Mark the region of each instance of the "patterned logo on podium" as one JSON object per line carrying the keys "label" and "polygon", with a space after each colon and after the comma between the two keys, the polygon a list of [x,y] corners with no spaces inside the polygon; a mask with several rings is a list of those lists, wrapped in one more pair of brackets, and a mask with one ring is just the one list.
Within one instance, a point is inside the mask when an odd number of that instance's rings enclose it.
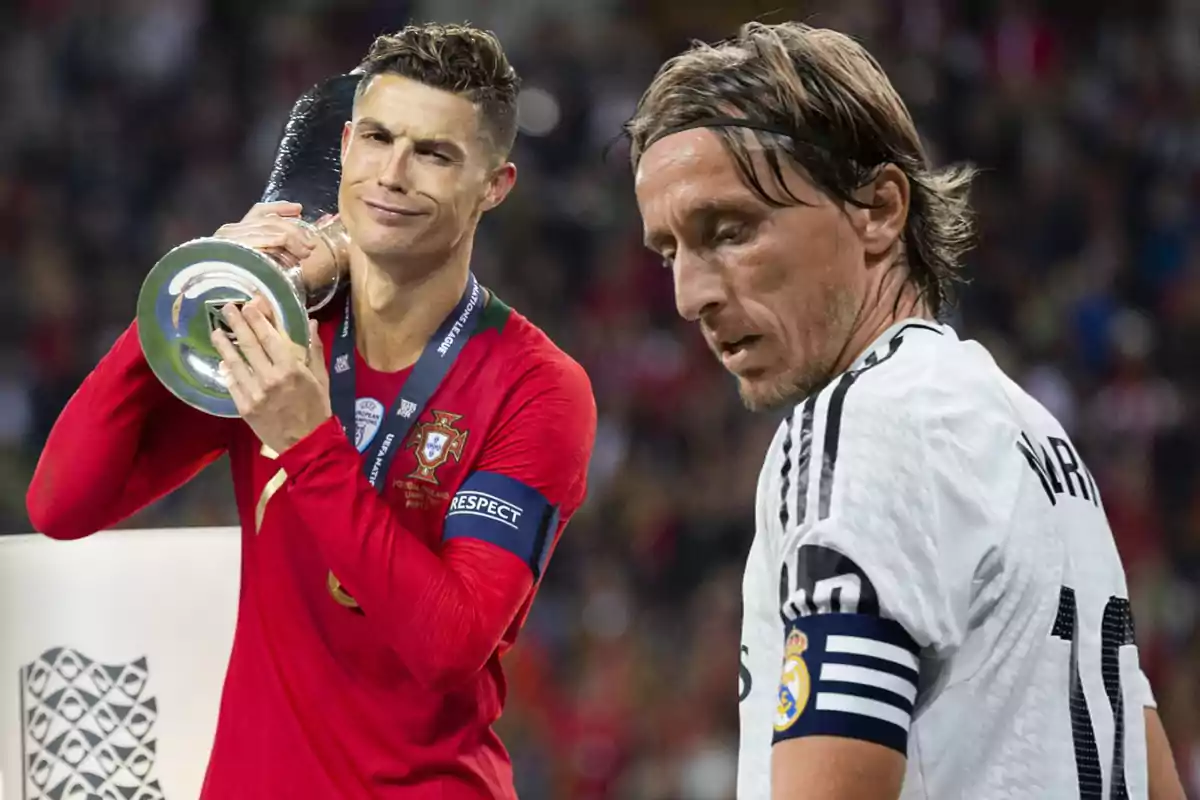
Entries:
{"label": "patterned logo on podium", "polygon": [[26,800],[164,800],[161,788],[153,773],[157,745],[152,731],[157,717],[157,701],[147,694],[148,666],[146,658],[119,665],[101,664],[70,648],[53,648],[20,669],[24,759]]}

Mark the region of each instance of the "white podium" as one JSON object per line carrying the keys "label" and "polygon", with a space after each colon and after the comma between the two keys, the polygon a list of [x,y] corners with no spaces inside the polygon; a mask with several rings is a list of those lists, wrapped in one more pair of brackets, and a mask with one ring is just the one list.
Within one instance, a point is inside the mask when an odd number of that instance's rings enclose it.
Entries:
{"label": "white podium", "polygon": [[237,529],[171,529],[105,532],[80,541],[57,542],[38,535],[0,536],[0,800],[100,798],[116,800],[195,800],[199,794],[212,743],[222,684],[232,642],[239,586],[240,542]]}

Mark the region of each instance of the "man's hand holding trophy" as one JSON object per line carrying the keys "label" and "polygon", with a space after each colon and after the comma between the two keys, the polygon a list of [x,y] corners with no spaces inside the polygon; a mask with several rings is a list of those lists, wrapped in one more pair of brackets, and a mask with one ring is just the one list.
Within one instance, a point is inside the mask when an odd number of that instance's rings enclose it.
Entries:
{"label": "man's hand holding trophy", "polygon": [[[275,323],[275,309],[264,295],[259,295],[246,304],[225,303],[210,338],[220,358],[218,374],[230,395],[240,416],[253,428],[262,442],[276,452],[283,452],[332,416],[328,373],[316,321],[309,319],[307,348],[288,337]],[[251,247],[274,258],[304,291],[296,296],[318,299],[306,309],[311,312],[321,309],[336,292],[344,266],[344,233],[333,219],[314,228],[299,220],[300,206],[287,203],[260,203],[240,222],[227,225],[217,231],[217,237]]]}
{"label": "man's hand holding trophy", "polygon": [[[256,406],[248,395],[235,397],[238,383],[249,394],[261,388],[249,382],[255,371],[250,359],[270,355],[262,336],[245,336],[262,322],[273,328],[280,342],[291,345],[303,361],[313,345],[309,317],[330,302],[348,276],[349,238],[336,215],[340,165],[340,129],[351,117],[359,76],[352,73],[327,80],[301,97],[292,109],[263,198],[240,221],[221,226],[214,235],[181,244],[166,254],[149,273],[142,286],[137,309],[139,335],[148,363],[165,386],[183,401],[214,416],[250,418],[249,409]],[[248,347],[239,346],[239,333]]]}

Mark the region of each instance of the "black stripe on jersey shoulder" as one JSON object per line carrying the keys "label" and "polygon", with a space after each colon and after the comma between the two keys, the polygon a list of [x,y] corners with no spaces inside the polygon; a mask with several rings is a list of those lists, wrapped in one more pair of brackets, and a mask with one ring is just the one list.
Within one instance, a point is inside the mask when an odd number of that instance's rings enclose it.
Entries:
{"label": "black stripe on jersey shoulder", "polygon": [[[803,525],[807,517],[807,490],[809,483],[809,465],[811,460],[812,440],[815,408],[819,393],[813,393],[806,400],[800,410],[801,418],[799,433],[799,443],[797,455],[797,471],[796,480],[797,492],[796,521],[798,525]],[[786,493],[781,499],[785,507],[787,503]],[[793,410],[792,417],[797,413]]]}
{"label": "black stripe on jersey shoulder", "polygon": [[906,327],[926,327],[913,323],[897,332],[889,342],[888,352],[881,358],[875,353],[870,354],[862,367],[846,372],[834,385],[831,393],[827,411],[824,441],[824,456],[820,476],[818,521],[829,517],[839,445],[842,419],[846,395],[860,376],[892,358],[903,343],[903,332]]}
{"label": "black stripe on jersey shoulder", "polygon": [[788,497],[790,486],[790,473],[793,465],[791,459],[792,437],[794,422],[794,411],[787,416],[785,423],[785,432],[782,444],[782,460],[780,475],[780,496],[779,519],[782,531],[787,529],[789,520]]}

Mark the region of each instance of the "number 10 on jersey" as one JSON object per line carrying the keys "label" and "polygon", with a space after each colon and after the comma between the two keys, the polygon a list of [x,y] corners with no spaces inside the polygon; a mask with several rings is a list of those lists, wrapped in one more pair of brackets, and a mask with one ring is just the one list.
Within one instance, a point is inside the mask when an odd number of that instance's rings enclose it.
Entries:
{"label": "number 10 on jersey", "polygon": [[[1081,653],[1077,635],[1078,617],[1075,592],[1071,587],[1062,587],[1056,619],[1050,635],[1071,643],[1070,684],[1069,704],[1076,765],[1081,800],[1101,800],[1105,797],[1101,761],[1094,728],[1080,677],[1080,660],[1093,658],[1097,654]],[[1113,717],[1113,749],[1111,755],[1112,786],[1108,796],[1113,800],[1128,800],[1125,772],[1125,707],[1121,681],[1119,652],[1121,647],[1134,644],[1133,621],[1128,599],[1113,596],[1109,598],[1104,610],[1101,629],[1100,672]]]}

